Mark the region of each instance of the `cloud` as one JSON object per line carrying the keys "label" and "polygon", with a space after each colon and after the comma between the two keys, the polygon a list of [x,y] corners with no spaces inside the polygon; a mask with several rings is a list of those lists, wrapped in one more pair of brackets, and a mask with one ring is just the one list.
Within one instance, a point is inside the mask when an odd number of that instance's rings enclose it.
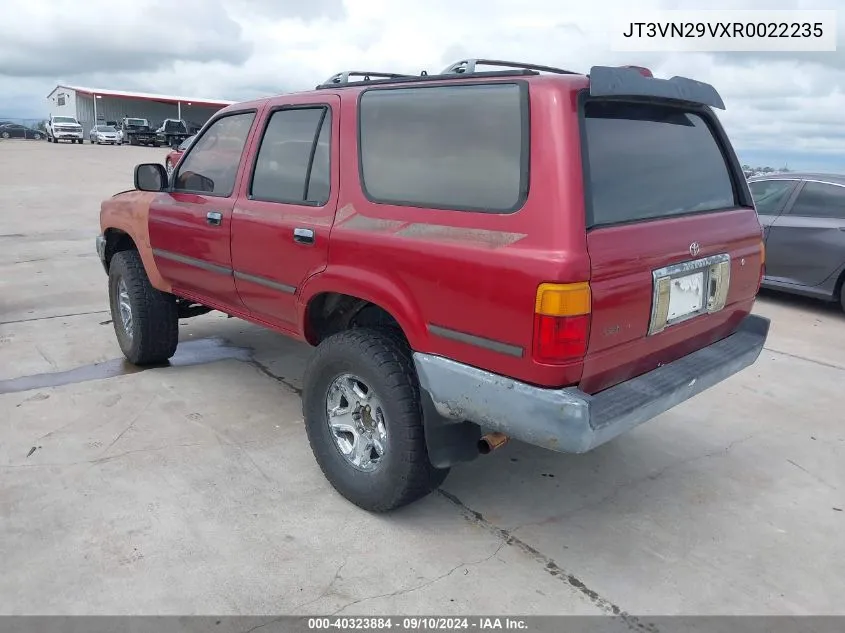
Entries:
{"label": "cloud", "polygon": [[[240,100],[312,88],[337,72],[350,69],[414,73],[439,71],[452,62],[470,57],[523,60],[585,72],[593,65],[636,64],[651,67],[657,76],[684,75],[714,84],[724,98],[728,111],[717,113],[739,151],[782,153],[825,159],[845,170],[841,112],[845,111],[845,12],[839,11],[839,50],[834,53],[653,53],[633,54],[610,51],[611,19],[622,11],[662,9],[702,9],[704,0],[601,0],[562,7],[559,0],[298,0],[86,0],[27,0],[18,10],[7,12],[0,26],[0,117],[27,108],[35,117],[44,114],[45,96],[59,80],[100,87]],[[841,0],[708,0],[710,9],[835,9]]]}
{"label": "cloud", "polygon": [[310,20],[319,18],[342,19],[346,14],[346,10],[342,0],[296,0],[292,1],[276,0],[235,0],[230,3],[234,11],[242,13],[247,16],[256,16],[262,18],[285,19],[297,19]]}
{"label": "cloud", "polygon": [[204,63],[218,61],[239,64],[248,61],[252,51],[252,44],[244,38],[241,26],[231,18],[219,0],[180,0],[179,4],[160,0],[116,4],[102,0],[90,0],[83,5],[58,2],[54,11],[43,12],[43,2],[36,1],[21,5],[21,11],[6,14],[0,26],[0,68],[5,75],[16,77],[72,77],[93,73],[120,73],[170,69],[176,60]]}

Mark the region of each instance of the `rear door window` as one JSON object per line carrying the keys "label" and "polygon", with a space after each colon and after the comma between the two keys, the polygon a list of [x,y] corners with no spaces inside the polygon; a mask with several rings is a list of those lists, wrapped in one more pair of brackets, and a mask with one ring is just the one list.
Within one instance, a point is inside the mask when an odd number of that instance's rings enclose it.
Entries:
{"label": "rear door window", "polygon": [[771,216],[778,215],[787,199],[793,190],[796,181],[792,180],[769,180],[765,181],[756,181],[749,184],[758,214]]}
{"label": "rear door window", "polygon": [[273,113],[268,124],[257,155],[250,191],[251,199],[273,202],[322,206],[328,201],[330,193],[329,172],[329,136],[331,128],[331,113],[324,105],[280,110]]}
{"label": "rear door window", "polygon": [[587,223],[589,227],[664,218],[694,213],[709,212],[738,206],[731,174],[720,145],[706,121],[700,114],[669,106],[615,102],[590,101],[585,104],[584,119],[584,132],[586,144],[587,196]]}

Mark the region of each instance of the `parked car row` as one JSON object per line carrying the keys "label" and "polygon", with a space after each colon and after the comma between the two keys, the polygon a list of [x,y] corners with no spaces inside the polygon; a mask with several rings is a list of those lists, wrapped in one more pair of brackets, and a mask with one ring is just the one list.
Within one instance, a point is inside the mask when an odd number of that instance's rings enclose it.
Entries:
{"label": "parked car row", "polygon": [[[93,144],[128,145],[143,145],[157,147],[166,146],[176,151],[190,136],[188,123],[178,119],[165,119],[157,129],[153,129],[148,119],[135,117],[125,117],[115,122],[111,121],[93,126],[88,133],[88,141]],[[72,143],[83,143],[83,126],[75,117],[63,115],[50,116],[44,132],[33,130],[24,126],[11,123],[0,124],[0,138],[30,138],[37,139],[45,138],[50,142],[58,142],[66,139]]]}

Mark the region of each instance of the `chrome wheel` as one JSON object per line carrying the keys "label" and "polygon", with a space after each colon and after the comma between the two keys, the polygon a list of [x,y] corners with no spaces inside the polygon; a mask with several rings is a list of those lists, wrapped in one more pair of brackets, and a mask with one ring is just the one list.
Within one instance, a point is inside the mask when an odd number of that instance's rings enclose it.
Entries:
{"label": "chrome wheel", "polygon": [[329,386],[326,401],[326,407],[328,424],[337,449],[353,467],[363,471],[371,471],[377,468],[385,454],[387,446],[387,427],[382,403],[372,389],[358,377],[350,374],[345,374],[336,378]]}
{"label": "chrome wheel", "polygon": [[126,335],[130,340],[133,336],[133,321],[132,312],[128,290],[125,282],[122,277],[118,283],[118,306],[121,322]]}

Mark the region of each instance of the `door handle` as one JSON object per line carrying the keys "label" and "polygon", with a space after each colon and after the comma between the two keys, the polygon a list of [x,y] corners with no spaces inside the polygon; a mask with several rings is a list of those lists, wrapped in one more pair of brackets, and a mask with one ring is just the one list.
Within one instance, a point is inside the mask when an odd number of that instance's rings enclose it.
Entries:
{"label": "door handle", "polygon": [[215,211],[209,211],[206,216],[208,225],[217,226],[221,225],[222,221],[222,213]]}
{"label": "door handle", "polygon": [[315,240],[315,234],[312,229],[302,228],[295,228],[293,232],[293,238],[295,242],[305,244],[313,244]]}

